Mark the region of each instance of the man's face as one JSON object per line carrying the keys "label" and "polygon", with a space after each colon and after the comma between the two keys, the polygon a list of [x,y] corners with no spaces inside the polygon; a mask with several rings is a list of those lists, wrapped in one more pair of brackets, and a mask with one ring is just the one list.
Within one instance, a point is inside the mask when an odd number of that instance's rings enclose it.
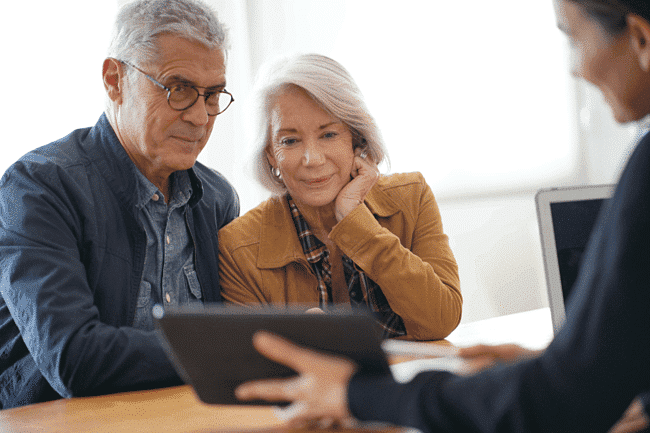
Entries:
{"label": "man's face", "polygon": [[[141,73],[130,71],[129,77],[123,81],[122,100],[117,113],[117,133],[125,149],[140,171],[154,184],[160,185],[175,171],[188,169],[193,166],[199,154],[206,144],[217,116],[207,116],[204,97],[200,97],[194,105],[184,111],[177,111],[171,108],[167,101],[167,91],[153,83]],[[207,89],[216,90],[225,88],[226,81],[225,76],[224,54],[222,50],[211,50],[199,44],[172,35],[165,35],[158,38],[159,57],[153,62],[136,66],[162,84],[169,87],[179,84],[186,84],[198,87],[201,94]],[[124,65],[126,71],[130,66]]]}

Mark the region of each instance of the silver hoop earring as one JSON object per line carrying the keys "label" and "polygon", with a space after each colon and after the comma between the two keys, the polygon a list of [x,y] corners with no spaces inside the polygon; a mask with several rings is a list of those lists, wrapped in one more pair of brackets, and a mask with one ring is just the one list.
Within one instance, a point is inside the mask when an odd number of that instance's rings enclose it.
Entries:
{"label": "silver hoop earring", "polygon": [[276,167],[272,167],[271,171],[274,176],[279,179],[281,178],[281,174],[280,169]]}

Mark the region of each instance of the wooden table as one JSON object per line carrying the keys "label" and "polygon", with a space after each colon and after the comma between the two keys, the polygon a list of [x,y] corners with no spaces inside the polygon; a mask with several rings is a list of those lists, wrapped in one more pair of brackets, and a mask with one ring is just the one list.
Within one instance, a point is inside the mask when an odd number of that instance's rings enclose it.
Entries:
{"label": "wooden table", "polygon": [[[189,385],[177,387],[94,397],[65,399],[0,411],[0,433],[28,432],[94,432],[98,433],[141,432],[189,432],[196,433],[245,431],[283,432],[311,430],[293,430],[283,427],[283,422],[276,417],[272,407],[232,406],[210,406],[200,402]],[[431,342],[427,344],[452,344],[462,346],[479,343],[497,344],[504,342],[515,342],[534,349],[546,347],[552,336],[550,314],[547,308],[528,312],[494,318],[462,325],[448,337],[448,341]],[[391,427],[373,426],[363,428],[330,430],[340,433],[363,431],[401,432],[406,430]],[[400,362],[408,359],[401,357],[391,359],[392,362]],[[317,429],[323,433],[329,430]]]}
{"label": "wooden table", "polygon": [[176,387],[95,397],[64,399],[12,409],[0,411],[0,432],[102,432],[203,432],[268,428],[282,425],[281,421],[276,418],[271,407],[211,406],[201,403],[195,395],[190,386]]}
{"label": "wooden table", "polygon": [[406,433],[407,430],[391,426],[362,426],[352,429],[339,428],[333,429],[308,428],[302,429],[290,429],[283,426],[283,422],[275,416],[273,408],[269,406],[231,406],[207,405],[198,400],[190,385],[176,387],[95,397],[64,399],[17,408],[0,411],[0,433],[33,432],[49,433],[70,432],[117,433],[177,432],[196,433],[221,432],[249,432],[280,433],[317,431],[321,433],[330,432],[344,433],[351,432],[359,432]]}

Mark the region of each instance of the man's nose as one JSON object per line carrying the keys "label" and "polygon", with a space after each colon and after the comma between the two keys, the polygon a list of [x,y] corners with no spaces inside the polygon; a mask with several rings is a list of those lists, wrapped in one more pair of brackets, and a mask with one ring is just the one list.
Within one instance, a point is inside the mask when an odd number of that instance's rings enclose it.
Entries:
{"label": "man's nose", "polygon": [[197,126],[203,126],[207,124],[210,118],[207,112],[207,109],[205,101],[205,96],[200,95],[195,103],[190,107],[184,110],[182,116],[183,120],[191,123]]}

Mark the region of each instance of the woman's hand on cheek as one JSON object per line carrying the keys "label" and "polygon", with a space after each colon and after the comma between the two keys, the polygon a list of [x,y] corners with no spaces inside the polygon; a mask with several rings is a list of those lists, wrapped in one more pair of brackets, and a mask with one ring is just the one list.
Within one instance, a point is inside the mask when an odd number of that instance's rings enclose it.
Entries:
{"label": "woman's hand on cheek", "polygon": [[360,156],[362,151],[356,149],[351,171],[351,180],[339,193],[335,202],[335,210],[337,221],[341,221],[346,216],[360,204],[362,203],[366,195],[378,180],[380,175],[377,165],[370,158]]}

